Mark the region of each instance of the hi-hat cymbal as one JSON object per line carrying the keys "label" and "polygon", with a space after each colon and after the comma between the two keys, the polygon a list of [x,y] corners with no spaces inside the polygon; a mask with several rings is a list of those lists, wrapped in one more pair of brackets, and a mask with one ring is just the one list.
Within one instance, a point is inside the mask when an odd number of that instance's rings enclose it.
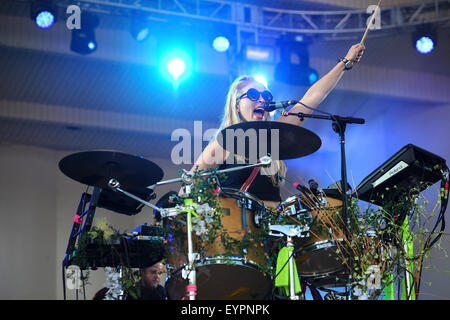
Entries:
{"label": "hi-hat cymbal", "polygon": [[118,180],[122,188],[127,189],[145,188],[158,182],[162,179],[164,174],[162,169],[154,163],[144,158],[116,151],[99,150],[74,153],[60,160],[59,165],[60,170],[68,177],[86,185],[99,187],[103,189],[107,189],[109,180],[114,179]]}
{"label": "hi-hat cymbal", "polygon": [[313,132],[300,126],[290,124],[276,121],[252,121],[250,122],[245,122],[233,125],[226,128],[221,131],[217,138],[220,145],[226,150],[236,155],[244,156],[245,158],[252,159],[259,158],[268,153],[272,155],[272,160],[282,160],[293,159],[305,156],[311,154],[319,149],[321,145],[321,139]]}

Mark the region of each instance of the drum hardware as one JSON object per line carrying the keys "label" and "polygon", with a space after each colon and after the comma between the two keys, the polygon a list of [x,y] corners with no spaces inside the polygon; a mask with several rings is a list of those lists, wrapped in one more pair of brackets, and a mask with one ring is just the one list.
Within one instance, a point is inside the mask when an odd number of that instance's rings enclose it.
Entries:
{"label": "drum hardware", "polygon": [[[294,263],[294,246],[293,237],[308,237],[309,226],[304,226],[304,227],[297,225],[269,225],[269,235],[279,237],[287,236],[286,237],[287,248],[289,253],[288,257],[289,271],[289,300],[299,300],[299,296],[296,295],[296,277],[295,273],[296,269]],[[284,268],[285,266],[281,267]]]}

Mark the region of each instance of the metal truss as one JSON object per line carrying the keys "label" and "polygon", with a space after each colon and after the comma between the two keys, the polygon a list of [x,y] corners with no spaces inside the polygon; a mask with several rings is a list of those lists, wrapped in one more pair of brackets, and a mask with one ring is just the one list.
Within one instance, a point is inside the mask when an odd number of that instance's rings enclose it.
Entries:
{"label": "metal truss", "polygon": [[[59,6],[67,6],[71,4],[78,4],[82,10],[89,10],[107,14],[126,16],[139,12],[147,15],[147,18],[163,21],[170,19],[191,19],[234,25],[238,31],[254,32],[257,43],[259,37],[277,37],[281,34],[304,34],[328,40],[340,39],[364,32],[370,14],[364,10],[312,11],[292,10],[264,7],[253,4],[234,1],[216,0],[77,0],[57,1]],[[371,34],[387,35],[394,30],[404,30],[420,24],[438,23],[448,28],[450,19],[450,0],[435,0],[381,8],[381,19],[378,31]]]}

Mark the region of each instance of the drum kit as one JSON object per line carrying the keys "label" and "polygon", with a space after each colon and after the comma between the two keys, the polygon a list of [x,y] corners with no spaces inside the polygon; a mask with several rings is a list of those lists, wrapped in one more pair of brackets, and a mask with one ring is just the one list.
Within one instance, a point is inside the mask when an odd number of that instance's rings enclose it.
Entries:
{"label": "drum kit", "polygon": [[[193,252],[203,240],[194,233],[192,221],[198,204],[189,197],[193,183],[193,172],[184,171],[180,178],[163,181],[163,170],[156,164],[144,158],[116,151],[99,150],[75,153],[65,157],[59,163],[59,168],[66,176],[83,184],[90,186],[108,196],[108,201],[102,203],[101,195],[98,203],[105,208],[132,215],[138,213],[143,206],[151,207],[156,214],[172,228],[177,228],[184,236],[181,241],[174,241],[175,233],[167,235],[171,238],[169,242],[176,250],[166,249],[165,255],[169,273],[166,282],[166,290],[169,299],[206,300],[234,299],[245,300],[260,300],[274,298],[276,275],[263,268],[269,261],[268,257],[277,255],[279,249],[274,249],[273,243],[284,244],[289,250],[288,258],[280,268],[289,273],[287,295],[282,298],[294,300],[303,299],[294,285],[299,278],[318,287],[344,286],[348,278],[343,264],[335,253],[340,234],[331,237],[329,227],[320,226],[322,208],[331,208],[337,216],[342,208],[342,199],[324,189],[315,195],[306,190],[279,203],[276,209],[266,208],[264,202],[254,195],[238,189],[218,188],[217,196],[224,214],[221,218],[221,231],[236,241],[243,242],[245,235],[257,232],[265,219],[271,219],[262,245],[248,245],[244,255],[224,246],[219,236],[202,252]],[[321,140],[316,134],[304,128],[280,122],[261,121],[253,123],[245,123],[232,126],[239,129],[253,128],[270,130],[277,129],[283,147],[279,149],[278,160],[292,159],[311,154],[320,148]],[[153,190],[160,186],[182,182],[184,194],[176,195],[183,205],[161,206],[150,203],[155,197]],[[206,177],[244,168],[270,165],[273,160],[270,156],[271,148],[269,143],[268,153],[256,163],[200,174]],[[75,236],[80,233],[82,215],[81,211],[76,217],[66,253],[70,259],[70,254],[75,248]],[[93,216],[85,218],[84,228],[91,228]],[[285,218],[292,223],[278,223]],[[69,260],[66,255],[65,262]]]}

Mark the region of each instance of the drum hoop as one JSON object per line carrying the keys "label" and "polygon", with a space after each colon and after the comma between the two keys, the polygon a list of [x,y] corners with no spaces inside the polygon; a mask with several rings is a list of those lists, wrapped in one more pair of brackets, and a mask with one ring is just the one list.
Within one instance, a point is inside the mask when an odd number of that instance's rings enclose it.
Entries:
{"label": "drum hoop", "polygon": [[209,256],[199,260],[197,261],[201,262],[196,264],[199,266],[204,266],[213,264],[236,265],[250,267],[260,270],[256,262],[253,261],[245,258],[241,255],[216,255],[212,256]]}
{"label": "drum hoop", "polygon": [[340,267],[336,267],[334,271],[312,273],[307,275],[305,274],[301,274],[301,277],[305,278],[307,280],[317,281],[330,279],[331,278],[339,278],[339,280],[343,280],[346,274],[345,271],[345,267],[346,266],[342,265]]}
{"label": "drum hoop", "polygon": [[[259,267],[257,263],[251,260],[245,258],[241,255],[215,255],[213,256],[209,256],[200,258],[195,260],[194,263],[197,267],[202,267],[215,264],[221,265],[242,266],[251,268],[257,271],[262,272],[261,268]],[[183,269],[189,264],[185,263],[180,267],[170,274],[174,274]]]}
{"label": "drum hoop", "polygon": [[232,188],[221,188],[221,193],[222,193],[230,197],[235,198],[239,197],[240,198],[246,198],[251,200],[254,202],[255,202],[262,207],[264,207],[264,202],[253,195],[247,192]]}
{"label": "drum hoop", "polygon": [[[327,240],[323,240],[315,242],[306,246],[302,249],[299,252],[300,255],[304,253],[308,253],[319,250],[336,246],[336,240],[334,239],[325,239]],[[342,237],[338,239],[338,241],[343,241]]]}

